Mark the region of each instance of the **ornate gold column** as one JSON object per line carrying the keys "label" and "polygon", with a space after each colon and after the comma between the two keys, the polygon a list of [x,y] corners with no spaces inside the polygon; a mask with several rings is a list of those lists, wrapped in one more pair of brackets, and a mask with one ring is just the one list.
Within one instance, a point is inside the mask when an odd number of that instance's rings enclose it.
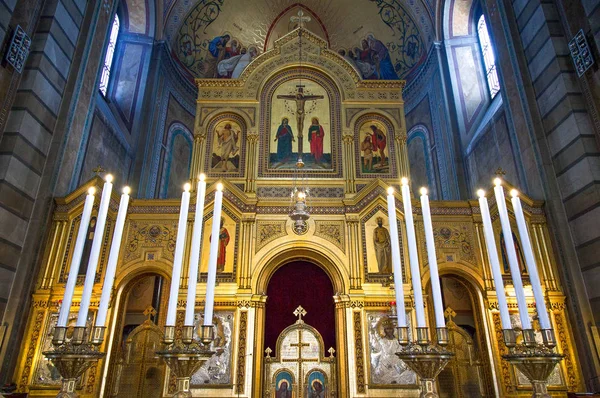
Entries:
{"label": "ornate gold column", "polygon": [[410,171],[408,155],[407,148],[407,141],[406,132],[402,131],[402,132],[396,134],[394,137],[396,145],[396,156],[398,171],[398,175],[401,177],[405,176],[408,177],[410,176]]}
{"label": "ornate gold column", "polygon": [[[202,165],[204,161],[204,143],[206,136],[206,134],[200,126],[198,129],[194,131],[194,140],[192,154],[192,158],[190,170],[190,179],[194,182],[202,171]],[[191,190],[195,190],[194,186]],[[200,120],[197,117],[196,121]]]}
{"label": "ornate gold column", "polygon": [[250,270],[253,254],[252,252],[254,240],[252,238],[255,219],[255,214],[242,214],[241,238],[240,263],[238,284],[239,288],[246,289],[251,289],[251,284]]}
{"label": "ornate gold column", "polygon": [[51,238],[46,243],[50,245],[48,256],[43,271],[43,276],[40,285],[40,289],[50,289],[54,283],[55,278],[58,278],[59,269],[67,241],[68,231],[68,226],[69,224],[67,220],[54,221],[54,223]]}
{"label": "ornate gold column", "polygon": [[355,175],[354,158],[353,143],[354,145],[354,137],[351,132],[345,132],[343,136],[343,145],[344,149],[343,154],[343,160],[345,172],[344,176],[345,180],[345,190],[346,194],[352,194],[356,193]]}
{"label": "ornate gold column", "polygon": [[[348,244],[349,251],[348,252],[350,276],[350,289],[360,289],[362,285],[362,282],[360,270],[360,260],[359,244]],[[346,215],[346,222],[349,233],[349,242],[360,242],[359,227],[359,219],[357,215]]]}
{"label": "ornate gold column", "polygon": [[[338,296],[334,296],[336,316],[335,315],[337,347],[338,349],[337,356],[338,366],[337,370],[338,376],[338,392],[340,396],[344,396],[343,392],[349,391],[349,380],[348,355],[346,341],[350,331],[346,329],[346,309],[350,303],[350,298],[346,295],[340,295]],[[324,347],[325,351],[329,349],[328,347]]]}
{"label": "ornate gold column", "polygon": [[264,347],[265,310],[265,304],[267,299],[267,295],[255,295],[252,299],[252,305],[256,310],[254,321],[254,326],[255,330],[254,337],[255,344],[254,357],[253,376],[252,397],[262,397],[263,375]]}
{"label": "ornate gold column", "polygon": [[482,224],[478,222],[474,223],[477,240],[477,245],[478,243],[480,261],[483,272],[484,288],[487,291],[494,291],[494,285],[493,280],[490,276],[490,269],[487,254],[485,251],[485,246],[482,228]]}
{"label": "ornate gold column", "polygon": [[257,150],[257,146],[259,135],[257,132],[250,132],[247,136],[248,141],[247,160],[246,177],[245,192],[255,194],[256,190],[256,164],[258,160]]}
{"label": "ornate gold column", "polygon": [[552,291],[558,291],[559,289],[558,284],[556,280],[554,271],[545,237],[544,229],[542,224],[533,224],[532,222],[531,227],[535,249],[537,252],[538,261],[541,261],[541,267],[545,288]]}

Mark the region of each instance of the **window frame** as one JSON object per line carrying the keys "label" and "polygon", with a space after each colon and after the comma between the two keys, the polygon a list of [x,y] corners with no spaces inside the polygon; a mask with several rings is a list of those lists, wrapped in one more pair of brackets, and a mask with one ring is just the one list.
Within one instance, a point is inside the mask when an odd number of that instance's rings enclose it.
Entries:
{"label": "window frame", "polygon": [[[483,74],[486,81],[486,84],[491,101],[500,93],[502,87],[501,86],[498,71],[497,59],[491,37],[489,33],[489,26],[484,13],[479,13],[475,19],[474,23],[476,32],[475,33],[477,39],[481,60]],[[485,32],[485,37],[484,38],[487,43],[482,43],[482,34],[480,26],[483,21]],[[491,56],[493,62],[491,66],[487,66]],[[492,81],[495,80],[496,84]]]}
{"label": "window frame", "polygon": [[[116,61],[116,57],[119,39],[122,24],[120,16],[115,12],[108,34],[107,43],[104,50],[104,55],[100,69],[100,73],[98,86],[98,90],[102,96],[104,98],[108,100],[112,79],[112,74]],[[106,83],[103,82],[103,78],[106,74]],[[107,59],[110,55],[110,61],[108,65]],[[116,30],[114,29],[116,24]]]}

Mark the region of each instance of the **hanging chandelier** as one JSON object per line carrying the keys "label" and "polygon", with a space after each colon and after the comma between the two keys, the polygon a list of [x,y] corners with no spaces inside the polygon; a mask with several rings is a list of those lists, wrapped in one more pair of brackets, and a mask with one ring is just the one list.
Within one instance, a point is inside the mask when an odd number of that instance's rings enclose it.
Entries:
{"label": "hanging chandelier", "polygon": [[[310,213],[308,203],[309,189],[307,185],[306,176],[304,169],[305,164],[302,158],[302,139],[300,137],[299,143],[298,157],[295,166],[292,187],[290,197],[290,209],[289,218],[293,221],[292,230],[298,235],[304,235],[308,230],[308,224],[307,222],[310,217]],[[300,30],[298,31],[299,41],[299,81],[297,95],[303,95],[302,76],[302,30],[304,19],[301,7],[297,18]],[[302,137],[303,131],[298,131],[299,136]],[[296,112],[300,111],[297,107]]]}

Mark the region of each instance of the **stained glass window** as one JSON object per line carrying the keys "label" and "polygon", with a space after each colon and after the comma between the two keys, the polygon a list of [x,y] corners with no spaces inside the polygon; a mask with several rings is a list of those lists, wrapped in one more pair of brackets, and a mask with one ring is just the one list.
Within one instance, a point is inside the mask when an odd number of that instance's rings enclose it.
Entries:
{"label": "stained glass window", "polygon": [[500,85],[497,72],[494,53],[484,15],[482,15],[479,19],[477,27],[478,38],[482,53],[484,62],[487,81],[491,98],[494,98],[500,89]]}
{"label": "stained glass window", "polygon": [[102,71],[100,79],[99,89],[102,94],[106,97],[109,82],[111,69],[118,36],[119,32],[120,21],[117,15],[115,15],[110,34],[104,62],[102,67]]}

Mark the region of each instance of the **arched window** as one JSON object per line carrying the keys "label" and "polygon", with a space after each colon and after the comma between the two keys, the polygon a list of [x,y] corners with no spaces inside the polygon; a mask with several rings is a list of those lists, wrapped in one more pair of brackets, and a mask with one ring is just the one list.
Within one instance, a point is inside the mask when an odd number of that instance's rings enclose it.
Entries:
{"label": "arched window", "polygon": [[110,78],[111,66],[112,66],[114,54],[119,33],[119,29],[120,25],[119,17],[115,14],[110,34],[105,57],[100,78],[99,89],[102,94],[106,96]]}
{"label": "arched window", "polygon": [[482,14],[478,21],[477,28],[478,39],[483,58],[488,86],[491,98],[493,99],[500,90],[500,85],[497,73],[494,53],[484,15]]}

